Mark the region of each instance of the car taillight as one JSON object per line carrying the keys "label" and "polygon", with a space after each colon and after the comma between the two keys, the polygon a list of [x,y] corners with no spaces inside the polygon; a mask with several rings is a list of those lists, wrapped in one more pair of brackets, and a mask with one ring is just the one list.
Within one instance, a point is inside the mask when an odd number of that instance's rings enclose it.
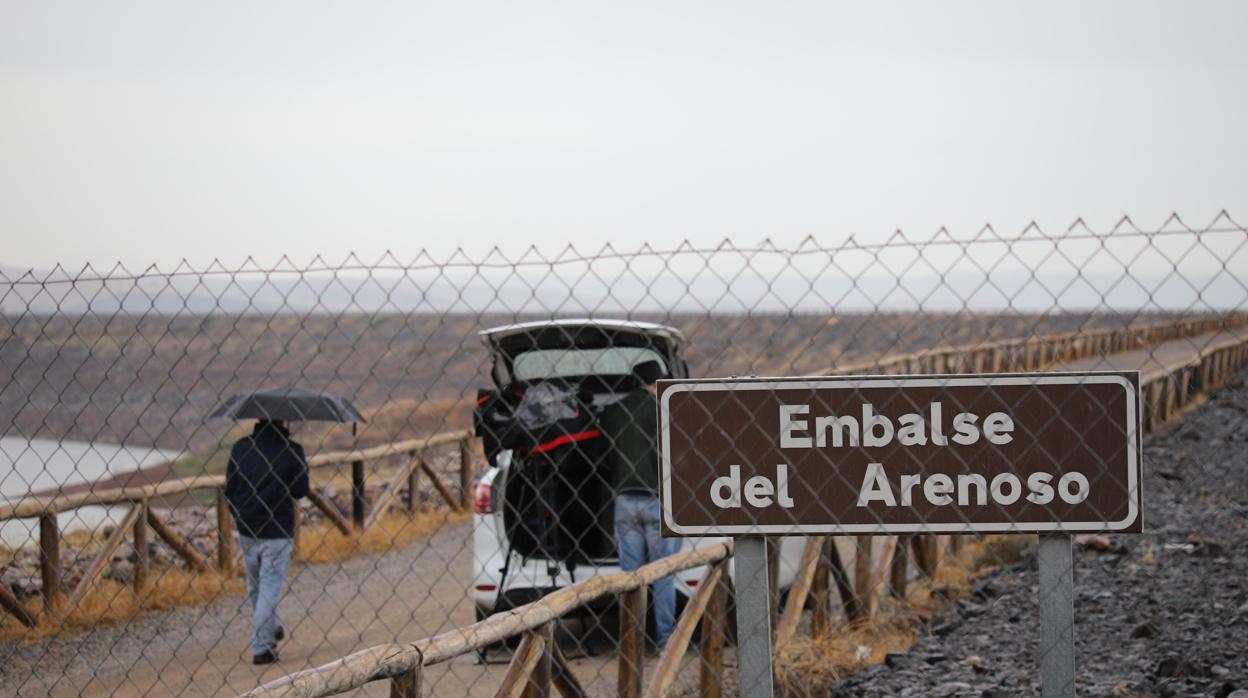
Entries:
{"label": "car taillight", "polygon": [[492,502],[492,488],[490,482],[482,481],[477,484],[474,495],[474,504],[473,509],[475,514],[490,514],[494,513]]}

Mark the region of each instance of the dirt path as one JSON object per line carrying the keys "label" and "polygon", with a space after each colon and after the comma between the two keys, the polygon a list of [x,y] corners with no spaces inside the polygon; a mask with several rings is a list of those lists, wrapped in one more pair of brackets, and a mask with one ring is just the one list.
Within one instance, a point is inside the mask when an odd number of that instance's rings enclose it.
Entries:
{"label": "dirt path", "polygon": [[[362,555],[337,565],[292,564],[288,590],[281,607],[282,619],[291,636],[281,647],[282,662],[265,668],[250,665],[249,618],[242,596],[230,597],[204,607],[148,614],[120,626],[96,628],[76,636],[0,650],[0,685],[18,695],[114,695],[118,696],[193,695],[232,695],[292,671],[318,665],[366,646],[400,639],[416,639],[473,621],[473,612],[464,590],[469,568],[471,524],[452,524],[400,551],[379,555]],[[466,680],[481,672],[460,672]]]}

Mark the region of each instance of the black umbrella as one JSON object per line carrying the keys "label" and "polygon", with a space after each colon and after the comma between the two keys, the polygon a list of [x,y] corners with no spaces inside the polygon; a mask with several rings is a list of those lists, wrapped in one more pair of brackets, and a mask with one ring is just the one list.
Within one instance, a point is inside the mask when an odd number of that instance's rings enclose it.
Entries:
{"label": "black umbrella", "polygon": [[290,386],[231,396],[211,414],[210,418],[257,419],[287,421],[311,421],[362,422],[366,420],[344,397]]}

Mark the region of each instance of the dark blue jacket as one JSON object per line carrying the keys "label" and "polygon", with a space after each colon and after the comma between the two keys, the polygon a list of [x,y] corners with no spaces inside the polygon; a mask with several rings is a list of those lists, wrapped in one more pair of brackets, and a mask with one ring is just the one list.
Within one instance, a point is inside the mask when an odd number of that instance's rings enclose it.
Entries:
{"label": "dark blue jacket", "polygon": [[260,539],[292,538],[294,531],[294,500],[308,495],[309,487],[307,464],[302,446],[291,439],[288,431],[274,424],[260,422],[252,434],[234,443],[227,468],[225,494],[240,535]]}

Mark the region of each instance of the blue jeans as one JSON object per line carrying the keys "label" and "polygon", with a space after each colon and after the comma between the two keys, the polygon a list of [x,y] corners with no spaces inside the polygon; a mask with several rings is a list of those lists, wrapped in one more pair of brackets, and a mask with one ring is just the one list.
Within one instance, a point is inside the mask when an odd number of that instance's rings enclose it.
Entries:
{"label": "blue jeans", "polygon": [[253,613],[252,647],[254,655],[275,650],[276,644],[274,636],[279,625],[278,606],[293,548],[293,540],[288,538],[258,539],[239,535],[239,539],[244,561],[249,599]]}
{"label": "blue jeans", "polygon": [[[647,563],[656,561],[675,552],[680,544],[679,539],[663,539],[660,534],[660,502],[656,495],[624,493],[616,496],[614,507],[614,525],[619,547],[619,563],[622,570],[629,571],[635,570]],[[654,582],[651,586],[655,616],[656,637],[661,648],[669,639],[675,624],[675,595],[674,580],[669,576]]]}

